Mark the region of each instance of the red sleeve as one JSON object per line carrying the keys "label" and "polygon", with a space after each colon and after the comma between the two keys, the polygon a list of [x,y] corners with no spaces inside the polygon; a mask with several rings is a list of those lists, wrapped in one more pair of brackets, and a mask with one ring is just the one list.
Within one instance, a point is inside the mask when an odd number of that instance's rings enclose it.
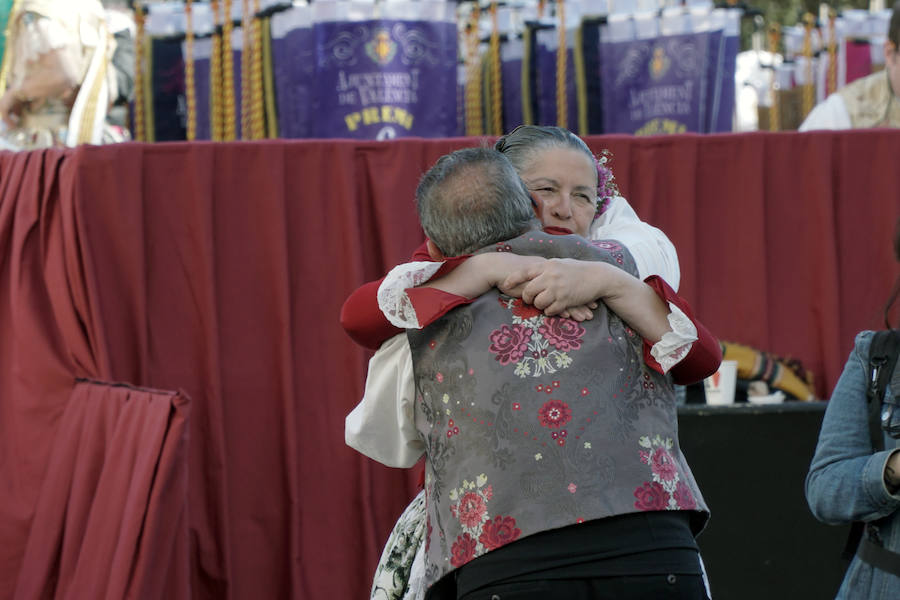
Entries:
{"label": "red sleeve", "polygon": [[[420,327],[424,327],[432,323],[457,306],[470,303],[473,299],[432,288],[419,287],[407,289],[407,294],[414,308]],[[458,257],[448,258],[437,272],[432,276],[431,280],[437,279],[456,268],[472,255],[464,255]]]}
{"label": "red sleeve", "polygon": [[[650,286],[664,302],[670,302],[679,308],[692,322],[696,326],[698,339],[693,343],[689,352],[683,359],[670,370],[675,384],[686,385],[698,382],[711,375],[718,369],[722,359],[721,347],[718,341],[701,322],[696,319],[689,304],[682,298],[659,276],[653,275],[644,280]],[[644,340],[644,357],[646,364],[658,372],[662,372],[661,368],[650,352],[652,344]]]}
{"label": "red sleeve", "polygon": [[[357,343],[369,349],[377,350],[384,341],[403,331],[389,322],[378,306],[377,291],[384,278],[363,285],[354,291],[343,304],[340,315],[340,322],[347,334]],[[411,288],[408,293],[422,327],[429,324],[457,305],[469,302],[468,299],[431,288]],[[466,255],[446,260],[432,278],[437,278],[451,271],[470,256]],[[413,252],[411,261],[431,261],[425,242]]]}
{"label": "red sleeve", "polygon": [[357,344],[376,351],[385,340],[403,331],[389,322],[379,308],[377,300],[377,291],[384,278],[364,284],[358,288],[350,295],[341,308],[340,319],[341,324],[345,331]]}

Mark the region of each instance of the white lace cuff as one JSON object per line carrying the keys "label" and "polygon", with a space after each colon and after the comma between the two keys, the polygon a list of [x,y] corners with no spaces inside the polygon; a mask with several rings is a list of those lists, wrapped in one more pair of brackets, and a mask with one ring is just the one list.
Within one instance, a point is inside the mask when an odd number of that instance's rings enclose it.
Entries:
{"label": "white lace cuff", "polygon": [[665,373],[681,361],[689,352],[694,341],[698,339],[695,324],[676,306],[669,301],[670,312],[667,318],[672,331],[665,333],[659,341],[651,347],[651,355],[660,365]]}
{"label": "white lace cuff", "polygon": [[393,268],[388,274],[378,289],[377,296],[379,307],[389,322],[397,327],[405,329],[419,329],[420,325],[413,306],[406,292],[408,288],[416,287],[428,281],[442,266],[444,262],[432,262],[422,261],[401,264]]}

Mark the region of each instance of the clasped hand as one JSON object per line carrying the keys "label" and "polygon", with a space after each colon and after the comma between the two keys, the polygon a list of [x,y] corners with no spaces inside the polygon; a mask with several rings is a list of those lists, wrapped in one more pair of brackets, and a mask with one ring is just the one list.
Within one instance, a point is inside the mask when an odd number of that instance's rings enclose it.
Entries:
{"label": "clasped hand", "polygon": [[511,296],[521,297],[523,301],[536,307],[549,316],[558,315],[580,321],[593,319],[593,310],[599,306],[597,300],[601,295],[598,291],[596,276],[591,270],[592,264],[570,259],[547,259],[531,257],[527,264],[517,266],[496,286],[504,293]]}

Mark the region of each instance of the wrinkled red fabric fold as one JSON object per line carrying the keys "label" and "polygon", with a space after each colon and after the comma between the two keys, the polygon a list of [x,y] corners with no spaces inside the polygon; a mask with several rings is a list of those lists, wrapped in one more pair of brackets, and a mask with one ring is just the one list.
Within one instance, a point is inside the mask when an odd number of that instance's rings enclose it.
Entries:
{"label": "wrinkled red fabric fold", "polygon": [[187,534],[187,449],[188,399],[180,393],[135,389],[129,386],[78,381],[73,389],[56,435],[25,549],[15,594],[16,598],[190,598]]}

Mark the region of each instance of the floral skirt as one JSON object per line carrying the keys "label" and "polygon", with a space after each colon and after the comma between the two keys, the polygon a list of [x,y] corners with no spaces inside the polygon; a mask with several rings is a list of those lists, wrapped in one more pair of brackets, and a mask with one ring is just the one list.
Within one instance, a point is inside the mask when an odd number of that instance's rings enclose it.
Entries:
{"label": "floral skirt", "polygon": [[376,569],[370,597],[373,600],[421,600],[424,596],[424,541],[426,520],[425,509],[425,494],[423,489],[403,512],[394,527],[386,543]]}

